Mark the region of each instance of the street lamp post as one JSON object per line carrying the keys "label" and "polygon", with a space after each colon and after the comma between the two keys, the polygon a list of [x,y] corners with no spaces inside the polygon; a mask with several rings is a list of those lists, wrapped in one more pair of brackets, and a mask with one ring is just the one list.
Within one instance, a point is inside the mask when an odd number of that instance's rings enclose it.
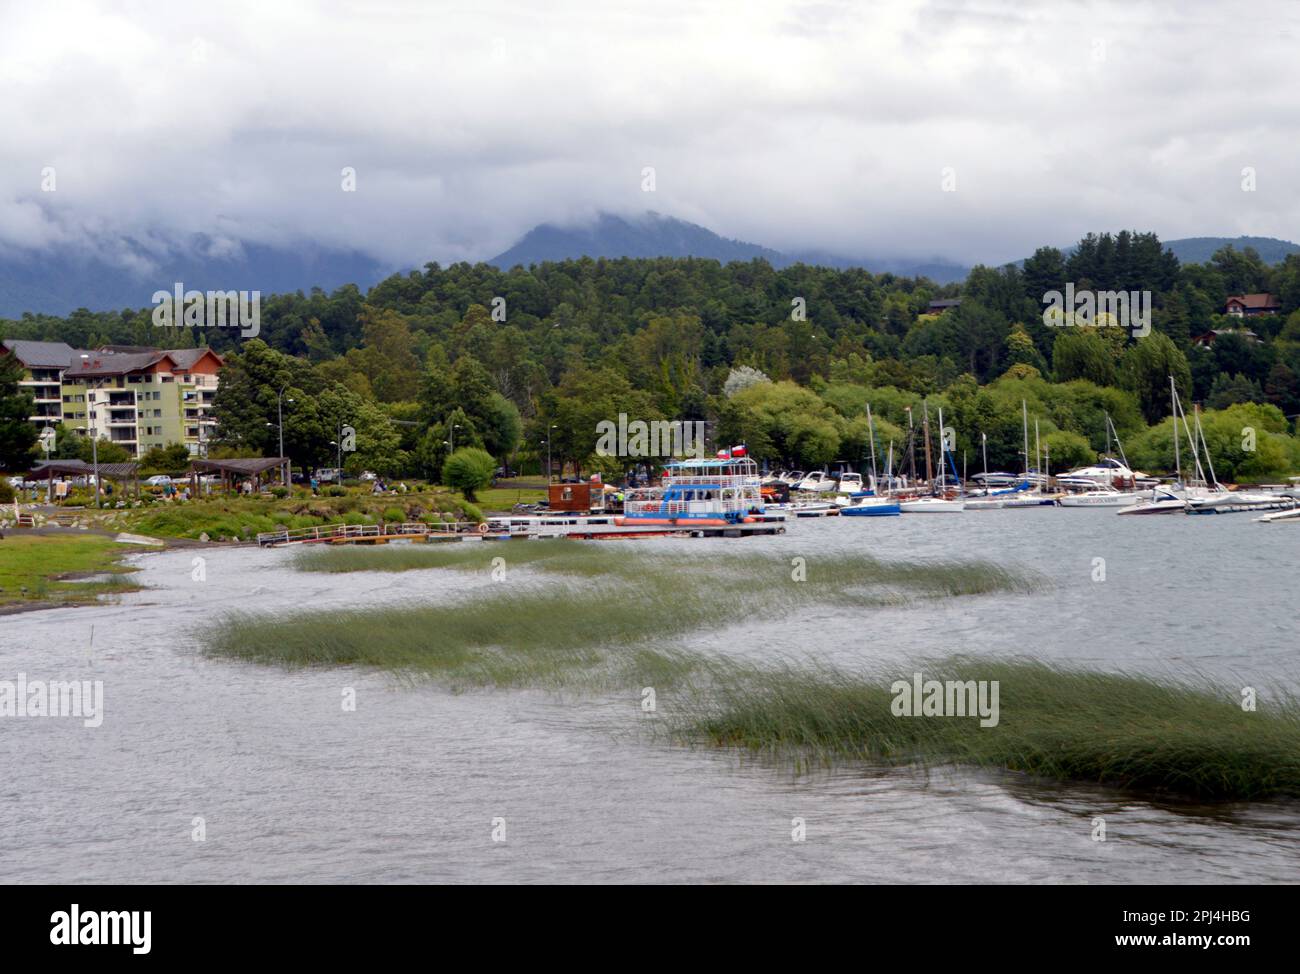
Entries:
{"label": "street lamp post", "polygon": [[463,427],[459,424],[452,424],[449,433],[449,440],[445,441],[449,446],[449,453],[454,452],[454,430]]}
{"label": "street lamp post", "polygon": [[[284,401],[295,403],[292,398],[285,400],[284,395],[289,387],[287,383],[279,392],[277,396],[277,423],[279,438],[279,449],[278,456],[283,461],[284,456],[283,423],[282,406]],[[287,487],[289,483],[284,479],[287,475],[287,470],[283,462],[281,465],[282,481],[282,485]]]}
{"label": "street lamp post", "polygon": [[557,429],[558,425],[551,425],[548,429],[546,441],[547,449],[547,470],[548,484],[550,483],[552,475],[551,437],[551,430]]}
{"label": "street lamp post", "polygon": [[[94,471],[93,475],[95,484],[95,505],[98,510],[100,506],[100,481],[97,456],[97,434],[94,429],[94,423],[88,421],[88,425],[92,444],[92,462]],[[93,392],[88,392],[88,411],[93,416],[95,396]],[[84,362],[88,362],[89,354],[84,353],[79,356]]]}

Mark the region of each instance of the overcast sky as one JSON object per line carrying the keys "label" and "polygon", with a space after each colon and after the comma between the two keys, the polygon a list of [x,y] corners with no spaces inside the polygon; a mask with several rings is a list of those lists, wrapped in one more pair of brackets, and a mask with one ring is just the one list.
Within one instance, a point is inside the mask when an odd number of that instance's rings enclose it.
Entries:
{"label": "overcast sky", "polygon": [[[121,236],[167,243],[197,231],[224,240],[357,246],[397,265],[491,257],[539,221],[575,221],[601,209],[632,214],[649,208],[777,249],[820,248],[842,253],[1001,262],[1046,243],[1068,244],[1090,229],[1153,228],[1163,237],[1254,234],[1300,239],[1297,151],[1300,69],[1297,4],[1098,3],[874,2],[435,2],[64,3],[0,2],[0,246],[45,246],[68,240],[113,253]],[[341,191],[343,166],[356,169],[356,192]],[[55,167],[56,192],[41,192],[42,169]],[[1242,191],[1243,167],[1254,167],[1256,191]],[[642,191],[646,166],[655,168],[655,192]],[[955,170],[955,192],[943,192],[944,167]]]}

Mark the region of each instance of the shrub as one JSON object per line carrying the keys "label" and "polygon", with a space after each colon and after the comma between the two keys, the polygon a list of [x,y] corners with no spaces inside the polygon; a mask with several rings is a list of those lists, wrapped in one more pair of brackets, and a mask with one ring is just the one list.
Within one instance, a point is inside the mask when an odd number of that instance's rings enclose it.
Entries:
{"label": "shrub", "polygon": [[476,492],[488,486],[491,482],[496,466],[494,458],[484,450],[472,447],[458,449],[448,458],[443,468],[443,478],[448,485],[462,492],[466,500],[472,503],[476,500]]}
{"label": "shrub", "polygon": [[466,500],[457,500],[456,503],[467,519],[476,523],[482,523],[485,519],[483,513],[478,507]]}

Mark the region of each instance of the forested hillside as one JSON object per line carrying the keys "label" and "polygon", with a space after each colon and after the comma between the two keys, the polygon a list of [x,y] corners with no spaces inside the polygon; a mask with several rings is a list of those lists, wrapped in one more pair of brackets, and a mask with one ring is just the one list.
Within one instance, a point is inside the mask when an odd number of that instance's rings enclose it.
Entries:
{"label": "forested hillside", "polygon": [[[1070,254],[1042,247],[1021,267],[975,267],[961,286],[801,264],[777,270],[762,260],[726,264],[700,259],[572,260],[504,271],[486,264],[438,266],[387,279],[373,288],[263,296],[260,337],[247,341],[232,330],[155,329],[148,308],[1,322],[2,336],[64,341],[79,347],[113,343],[179,346],[207,342],[228,357],[217,405],[224,450],[274,453],[275,392],[287,382],[298,392],[285,420],[286,447],[297,462],[324,463],[333,457],[340,423],[358,430],[352,466],[437,477],[449,444],[483,446],[503,461],[535,468],[549,438],[554,457],[592,469],[611,466],[593,455],[596,422],[612,418],[706,420],[712,443],[746,442],[759,458],[809,468],[841,460],[860,465],[869,450],[864,407],[872,405],[880,450],[901,440],[908,406],[940,405],[975,470],[982,433],[987,434],[990,466],[1020,468],[1020,400],[1026,399],[1051,451],[1053,469],[1090,460],[1106,445],[1104,413],[1111,414],[1133,462],[1155,471],[1173,465],[1167,377],[1173,374],[1186,400],[1203,403],[1209,440],[1221,479],[1262,479],[1300,472],[1300,444],[1288,434],[1300,409],[1300,255],[1270,267],[1251,250],[1221,249],[1208,263],[1181,265],[1153,234],[1125,233],[1085,237]],[[1048,327],[1042,323],[1044,294],[1071,282],[1079,289],[1152,291],[1155,330],[1143,339],[1119,328]],[[1228,294],[1276,293],[1281,312],[1242,321],[1221,315]],[[1235,326],[1258,336],[1219,335],[1210,348],[1194,347],[1196,336]],[[941,314],[926,313],[931,300],[961,299]],[[1256,429],[1255,450],[1244,449],[1242,428]]]}

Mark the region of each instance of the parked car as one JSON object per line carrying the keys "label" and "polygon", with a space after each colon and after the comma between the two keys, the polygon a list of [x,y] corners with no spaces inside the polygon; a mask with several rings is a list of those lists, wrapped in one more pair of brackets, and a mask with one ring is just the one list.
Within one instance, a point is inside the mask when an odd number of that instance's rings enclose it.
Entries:
{"label": "parked car", "polygon": [[316,471],[316,478],[319,483],[338,483],[341,479],[342,471],[338,468],[321,468]]}
{"label": "parked car", "polygon": [[359,480],[363,482],[370,482],[378,479],[376,474],[370,471],[363,471],[359,476]]}
{"label": "parked car", "polygon": [[173,481],[171,477],[167,475],[157,475],[147,478],[144,482],[146,486],[158,487],[171,485]]}

